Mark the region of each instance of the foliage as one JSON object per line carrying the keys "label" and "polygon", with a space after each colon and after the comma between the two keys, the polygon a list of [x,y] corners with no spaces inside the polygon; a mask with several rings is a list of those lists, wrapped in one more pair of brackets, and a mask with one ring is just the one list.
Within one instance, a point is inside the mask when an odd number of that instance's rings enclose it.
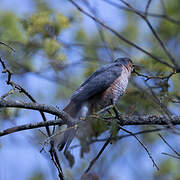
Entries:
{"label": "foliage", "polygon": [[[62,104],[66,104],[65,98],[70,97],[72,93],[82,81],[103,64],[108,63],[117,57],[131,56],[134,63],[142,65],[137,71],[142,74],[152,77],[156,76],[161,77],[167,76],[174,71],[172,68],[143,53],[135,48],[130,46],[114,34],[101,27],[96,24],[92,27],[92,22],[87,22],[87,19],[78,11],[72,10],[72,6],[68,5],[66,14],[64,10],[66,2],[62,2],[62,7],[58,10],[47,1],[43,0],[33,0],[34,6],[33,12],[19,16],[15,11],[3,11],[0,7],[0,41],[4,42],[15,48],[16,52],[12,53],[3,46],[0,46],[0,53],[16,76],[13,77],[26,87],[33,95],[37,100],[58,105]],[[156,98],[163,104],[170,114],[180,114],[175,110],[179,108],[179,103],[174,104],[173,101],[180,101],[180,76],[179,72],[168,78],[151,78],[146,82],[144,77],[133,74],[127,93],[119,102],[118,107],[119,111],[123,114],[131,115],[158,114],[158,115],[165,114],[162,107],[157,103]],[[143,19],[133,12],[125,10],[121,8],[117,10],[123,12],[123,16],[119,14],[115,16],[112,12],[110,13],[101,11],[105,15],[103,23],[113,28],[113,23],[106,21],[106,15],[111,16],[119,21],[124,21],[121,26],[117,27],[115,30],[130,41],[138,45],[165,62],[173,66],[172,62],[156,38]],[[148,17],[149,21],[162,41],[170,52],[175,58],[178,65],[180,66],[179,60],[180,58],[179,48],[180,34],[180,25],[163,17]],[[93,157],[94,155],[90,149],[97,153],[100,147],[87,144],[100,136],[107,137],[111,132],[114,138],[122,133],[118,133],[117,124],[114,122],[107,125],[100,117],[92,120],[91,126],[91,131],[88,135],[78,136],[82,146],[86,145],[88,146],[86,155]],[[179,179],[179,161],[171,159],[159,162],[160,171],[155,173],[154,177],[168,179],[171,172],[171,179]],[[156,4],[151,4],[151,9],[158,12],[152,12],[159,14],[164,12],[172,18],[178,21],[180,16],[180,4],[178,0],[171,1],[167,0],[165,10],[160,2],[158,2],[159,8],[155,8]],[[12,121],[13,119],[24,118],[20,110],[12,110],[2,109],[0,115],[0,121]],[[152,146],[159,142],[159,138],[155,132],[154,134],[144,134],[140,136],[145,144]],[[18,91],[17,94],[8,96],[9,99],[19,99],[27,101],[25,97],[21,95],[17,98]],[[142,157],[142,153],[138,155],[139,149],[131,149],[131,154],[137,154],[137,157]],[[134,127],[133,131],[149,129],[149,127]],[[30,179],[43,179],[45,175],[39,174]],[[79,161],[75,168],[86,169]],[[36,80],[32,81],[27,80],[32,74],[36,76]],[[76,172],[67,171],[70,177],[73,173],[78,176],[80,170]],[[0,83],[4,83],[7,77],[3,75]],[[52,84],[44,83],[43,79],[53,82]],[[139,7],[141,11],[144,11],[144,7],[140,3]],[[104,4],[100,7],[97,6],[97,10],[103,10]],[[82,7],[86,8],[90,11],[89,7],[82,3]],[[96,19],[101,19],[101,14],[97,14]],[[105,164],[96,168],[101,168],[100,175]],[[2,88],[0,96],[6,91]],[[130,146],[127,142],[127,152]],[[108,156],[114,156],[112,151]],[[134,169],[128,166],[130,172]],[[127,138],[131,145],[132,140]],[[154,171],[150,168],[151,175]],[[152,94],[150,90],[154,92],[155,96]],[[41,137],[36,134],[37,139]],[[160,157],[162,152],[158,152]],[[130,159],[135,158],[130,155]],[[138,176],[133,178],[138,180]],[[140,2],[136,1],[137,5]],[[110,7],[110,4],[105,4]]]}

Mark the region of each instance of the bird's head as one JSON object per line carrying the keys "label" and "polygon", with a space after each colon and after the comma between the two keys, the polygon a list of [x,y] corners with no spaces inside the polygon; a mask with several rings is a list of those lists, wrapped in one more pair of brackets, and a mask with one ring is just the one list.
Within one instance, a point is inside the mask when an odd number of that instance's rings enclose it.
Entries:
{"label": "bird's head", "polygon": [[124,65],[128,70],[133,71],[134,67],[134,65],[131,59],[127,58],[117,58],[114,62],[114,63],[118,63]]}

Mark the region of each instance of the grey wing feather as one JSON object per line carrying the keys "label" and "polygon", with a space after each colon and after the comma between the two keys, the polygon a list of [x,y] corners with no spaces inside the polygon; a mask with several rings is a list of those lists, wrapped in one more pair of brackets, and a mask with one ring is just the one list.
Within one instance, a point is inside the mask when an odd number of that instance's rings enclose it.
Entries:
{"label": "grey wing feather", "polygon": [[108,64],[103,66],[98,69],[85,80],[85,82],[84,82],[79,86],[81,87],[88,83],[89,81],[101,73],[104,73],[102,72],[106,71],[113,66],[114,66],[114,63],[110,63],[112,64]]}
{"label": "grey wing feather", "polygon": [[90,98],[94,95],[102,92],[109,87],[113,82],[116,79],[120,76],[122,71],[121,66],[120,64],[113,63],[111,64],[110,64],[103,66],[92,74],[78,89],[74,92],[71,98],[72,102],[73,100],[75,101],[77,100],[82,102],[85,101]]}

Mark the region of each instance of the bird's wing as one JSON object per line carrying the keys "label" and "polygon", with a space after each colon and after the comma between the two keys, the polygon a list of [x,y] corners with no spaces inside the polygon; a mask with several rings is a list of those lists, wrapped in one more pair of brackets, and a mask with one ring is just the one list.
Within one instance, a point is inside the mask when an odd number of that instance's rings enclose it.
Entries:
{"label": "bird's wing", "polygon": [[107,64],[103,66],[102,66],[90,75],[80,86],[77,90],[81,87],[88,83],[88,82],[101,73],[104,73],[102,72],[106,71],[113,66],[114,66],[114,63],[110,63],[112,64]]}
{"label": "bird's wing", "polygon": [[93,96],[102,92],[112,85],[112,83],[121,75],[122,69],[120,64],[113,63],[108,65],[103,66],[92,74],[79,88],[75,91],[71,97],[71,100],[76,101],[82,102],[85,101]]}

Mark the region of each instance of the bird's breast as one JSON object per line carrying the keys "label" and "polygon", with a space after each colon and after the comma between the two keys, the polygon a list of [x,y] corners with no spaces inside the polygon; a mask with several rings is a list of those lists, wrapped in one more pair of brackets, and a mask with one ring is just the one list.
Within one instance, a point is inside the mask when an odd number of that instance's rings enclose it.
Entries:
{"label": "bird's breast", "polygon": [[131,73],[132,72],[128,71],[126,67],[122,66],[122,72],[120,76],[113,82],[111,86],[107,89],[106,90],[103,94],[104,106],[112,104],[112,100],[114,104],[119,100],[120,96],[122,96],[124,93],[128,85],[128,79]]}

